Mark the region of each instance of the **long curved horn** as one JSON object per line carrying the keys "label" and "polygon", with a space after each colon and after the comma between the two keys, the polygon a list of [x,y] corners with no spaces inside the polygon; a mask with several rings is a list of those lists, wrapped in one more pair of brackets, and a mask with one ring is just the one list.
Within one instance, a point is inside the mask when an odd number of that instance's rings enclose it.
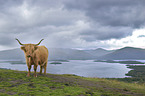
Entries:
{"label": "long curved horn", "polygon": [[17,42],[18,41],[20,45],[25,45],[23,44],[16,38]]}
{"label": "long curved horn", "polygon": [[34,45],[37,46],[45,39],[41,39],[41,40],[38,44]]}

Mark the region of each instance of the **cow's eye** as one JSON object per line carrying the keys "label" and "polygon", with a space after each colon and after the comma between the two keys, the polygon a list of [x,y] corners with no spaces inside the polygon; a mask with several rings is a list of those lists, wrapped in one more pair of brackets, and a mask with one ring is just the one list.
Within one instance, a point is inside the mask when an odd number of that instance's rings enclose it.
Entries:
{"label": "cow's eye", "polygon": [[24,46],[22,46],[21,49],[26,52],[26,50]]}
{"label": "cow's eye", "polygon": [[34,48],[36,51],[38,47],[36,46]]}
{"label": "cow's eye", "polygon": [[26,52],[28,51],[26,49],[22,49]]}

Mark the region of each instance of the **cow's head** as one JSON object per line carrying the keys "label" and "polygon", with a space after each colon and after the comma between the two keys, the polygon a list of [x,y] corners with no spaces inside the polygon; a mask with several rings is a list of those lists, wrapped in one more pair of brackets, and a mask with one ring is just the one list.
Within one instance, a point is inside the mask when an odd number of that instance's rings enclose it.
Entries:
{"label": "cow's head", "polygon": [[16,39],[19,43],[21,46],[22,44],[21,48],[25,53],[26,57],[30,58],[37,49],[39,44],[40,44],[42,40],[45,40],[43,39],[37,44],[23,44],[17,39]]}

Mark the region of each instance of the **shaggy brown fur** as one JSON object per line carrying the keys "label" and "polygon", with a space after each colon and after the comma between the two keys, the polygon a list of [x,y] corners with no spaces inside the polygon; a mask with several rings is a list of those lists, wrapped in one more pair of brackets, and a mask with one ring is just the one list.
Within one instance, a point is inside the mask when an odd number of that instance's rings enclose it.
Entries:
{"label": "shaggy brown fur", "polygon": [[24,52],[26,60],[26,61],[28,68],[28,72],[27,76],[29,77],[30,76],[31,66],[32,65],[34,65],[34,77],[37,77],[36,70],[37,70],[37,66],[40,65],[40,75],[42,72],[43,67],[44,69],[44,74],[46,74],[46,70],[48,59],[48,49],[44,46],[38,46],[41,42],[43,39],[37,44],[23,44],[17,39],[16,39],[19,43],[21,46],[22,44],[21,48]]}

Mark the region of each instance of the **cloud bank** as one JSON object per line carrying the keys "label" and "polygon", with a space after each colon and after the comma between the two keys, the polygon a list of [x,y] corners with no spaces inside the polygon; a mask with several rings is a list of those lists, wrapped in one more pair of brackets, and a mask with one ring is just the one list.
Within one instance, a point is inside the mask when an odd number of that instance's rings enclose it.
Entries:
{"label": "cloud bank", "polygon": [[[136,29],[145,28],[145,10],[144,12],[145,6],[145,0],[119,0],[121,1],[113,0],[53,0],[55,1],[49,0],[1,0],[0,3],[0,48],[1,50],[5,49],[14,48],[19,46],[15,40],[15,38],[19,38],[21,42],[26,43],[36,43],[43,38],[46,39],[42,43],[48,47],[71,48],[96,48],[101,47],[106,48],[113,48],[122,47],[127,44],[120,41],[120,45],[112,42],[114,40],[113,42],[118,42],[118,40],[122,40],[123,38],[127,38],[131,36],[134,36],[133,33]],[[139,38],[145,34],[140,34]],[[127,41],[125,42],[129,42],[128,38]]]}

